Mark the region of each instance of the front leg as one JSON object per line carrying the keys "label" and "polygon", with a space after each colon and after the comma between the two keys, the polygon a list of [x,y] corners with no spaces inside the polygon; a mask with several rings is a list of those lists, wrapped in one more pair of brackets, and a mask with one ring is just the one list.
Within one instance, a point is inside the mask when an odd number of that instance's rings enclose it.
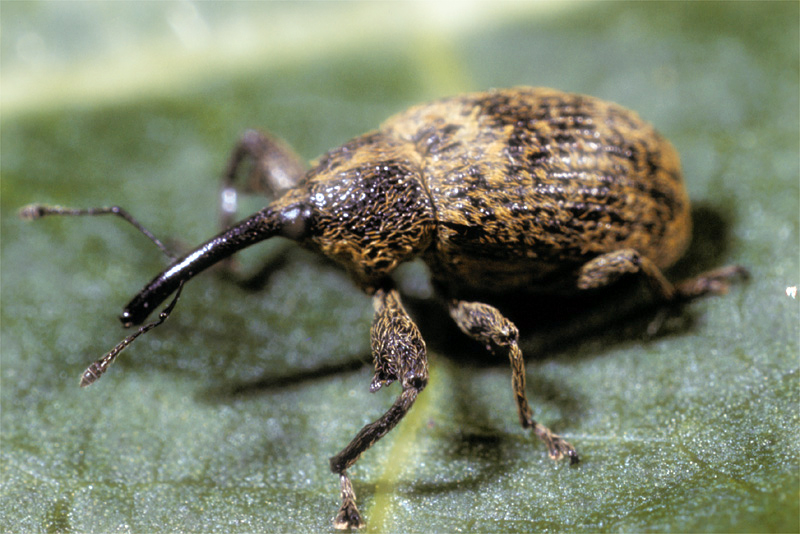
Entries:
{"label": "front leg", "polygon": [[[220,229],[226,229],[232,225],[236,216],[239,190],[250,193],[261,193],[268,197],[277,198],[289,189],[295,187],[305,173],[305,165],[286,143],[274,136],[255,130],[248,130],[243,134],[230,156],[222,177]],[[237,185],[237,178],[244,163],[252,164],[244,187]]]}
{"label": "front leg", "polygon": [[388,411],[376,421],[365,426],[342,451],[330,459],[331,470],[340,477],[342,505],[334,521],[334,526],[338,529],[360,528],[365,525],[356,505],[355,493],[346,471],[357,461],[361,454],[395,427],[412,406],[417,396],[427,384],[428,376],[426,346],[417,328],[402,305],[397,290],[378,289],[373,298],[375,314],[371,332],[371,345],[376,371],[369,390],[373,392],[395,381],[400,381],[402,392]]}
{"label": "front leg", "polygon": [[508,354],[512,370],[512,386],[515,396],[520,423],[525,428],[532,428],[537,437],[546,444],[550,457],[556,461],[568,456],[573,464],[579,462],[579,457],[573,446],[544,426],[534,420],[525,392],[526,384],[525,366],[523,356],[518,344],[518,331],[515,325],[501,314],[495,307],[483,303],[454,300],[449,303],[450,313],[455,322],[464,333],[482,343],[490,350],[497,348]]}
{"label": "front leg", "polygon": [[[240,193],[259,193],[273,200],[281,196],[290,189],[296,186],[305,174],[305,165],[285,142],[269,134],[255,130],[248,130],[241,137],[232,151],[222,176],[222,182],[220,202],[220,230],[224,231],[233,225],[236,219]],[[269,262],[253,275],[242,275],[239,264],[233,256],[221,260],[221,268],[243,287],[256,288],[261,286],[275,264]]]}

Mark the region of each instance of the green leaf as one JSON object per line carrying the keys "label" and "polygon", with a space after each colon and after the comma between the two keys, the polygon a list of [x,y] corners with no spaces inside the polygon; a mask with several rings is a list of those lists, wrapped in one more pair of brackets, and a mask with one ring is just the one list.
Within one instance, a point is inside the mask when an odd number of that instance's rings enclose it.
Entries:
{"label": "green leaf", "polygon": [[[549,461],[540,443],[517,424],[508,366],[461,337],[437,307],[409,298],[431,350],[431,381],[410,414],[350,470],[370,532],[677,531],[797,531],[800,525],[798,341],[800,309],[791,289],[800,279],[798,3],[591,3],[587,4],[465,3],[69,3],[4,3],[2,22],[2,171],[0,529],[5,532],[191,532],[330,531],[338,503],[338,482],[327,463],[357,431],[391,405],[397,386],[369,395],[371,304],[341,271],[288,243],[268,243],[243,255],[249,269],[270,258],[276,266],[260,292],[245,291],[211,272],[192,280],[169,321],[128,348],[100,382],[85,390],[77,388],[81,371],[126,335],[115,318],[125,303],[166,263],[156,248],[127,225],[107,218],[19,220],[17,208],[34,201],[81,207],[120,204],[173,246],[188,248],[216,232],[218,176],[239,133],[250,127],[269,128],[311,159],[414,103],[447,94],[513,85],[540,85],[593,94],[636,109],[670,138],[680,151],[696,215],[695,242],[687,258],[670,273],[675,279],[725,264],[746,264],[753,278],[724,297],[702,300],[667,318],[658,336],[646,337],[654,311],[626,317],[597,302],[577,319],[555,319],[547,301],[523,313],[529,396],[538,420],[564,435],[582,452],[582,463],[574,467]],[[399,282],[413,297],[428,293],[424,269],[417,264],[403,270]]]}

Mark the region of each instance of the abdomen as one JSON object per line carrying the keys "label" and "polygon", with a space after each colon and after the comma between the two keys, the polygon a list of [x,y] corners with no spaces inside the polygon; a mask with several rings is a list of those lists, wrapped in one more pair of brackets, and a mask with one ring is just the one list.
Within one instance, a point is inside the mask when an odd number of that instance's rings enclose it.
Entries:
{"label": "abdomen", "polygon": [[423,156],[425,184],[436,208],[436,238],[426,257],[436,278],[476,289],[506,291],[522,287],[535,289],[569,281],[579,266],[599,254],[632,247],[664,269],[679,258],[688,243],[690,232],[689,204],[681,176],[679,158],[672,146],[634,113],[619,106],[590,97],[537,88],[518,88],[461,96],[413,108],[386,121],[383,131],[413,143]]}

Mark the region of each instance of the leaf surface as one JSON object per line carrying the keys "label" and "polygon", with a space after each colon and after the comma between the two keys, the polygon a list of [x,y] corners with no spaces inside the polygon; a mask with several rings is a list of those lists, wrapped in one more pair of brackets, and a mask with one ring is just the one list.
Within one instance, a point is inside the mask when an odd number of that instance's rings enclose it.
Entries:
{"label": "leaf surface", "polygon": [[[475,4],[238,4],[144,3],[92,5],[78,3],[4,4],[2,23],[2,324],[0,530],[7,532],[328,532],[338,504],[338,483],[327,460],[392,403],[397,386],[370,395],[369,302],[342,272],[309,253],[276,241],[246,252],[241,262],[250,269],[269,259],[276,265],[260,292],[247,291],[210,272],[190,282],[171,320],[127,349],[102,380],[84,391],[77,387],[82,370],[126,335],[115,318],[125,303],[166,263],[156,248],[128,226],[108,218],[19,221],[16,209],[35,201],[78,207],[120,204],[176,249],[192,246],[216,232],[218,177],[234,141],[247,127],[269,128],[311,159],[416,102],[458,92],[516,85],[550,86],[611,99],[636,110],[669,137],[680,151],[695,210],[695,243],[673,279],[732,262],[748,266],[754,276],[724,297],[701,300],[667,319],[657,337],[644,334],[653,315],[609,321],[579,336],[557,335],[540,326],[524,332],[529,394],[537,419],[566,436],[583,454],[580,466],[552,463],[536,440],[517,425],[507,365],[460,338],[441,311],[411,299],[431,352],[431,382],[401,425],[362,457],[351,473],[370,532],[798,531],[799,301],[789,294],[800,278],[798,155],[798,4],[601,3],[565,7]],[[428,293],[424,269],[415,264],[401,273],[401,284],[413,297]],[[552,329],[572,333],[575,319]],[[249,199],[245,211],[260,208],[261,199]]]}

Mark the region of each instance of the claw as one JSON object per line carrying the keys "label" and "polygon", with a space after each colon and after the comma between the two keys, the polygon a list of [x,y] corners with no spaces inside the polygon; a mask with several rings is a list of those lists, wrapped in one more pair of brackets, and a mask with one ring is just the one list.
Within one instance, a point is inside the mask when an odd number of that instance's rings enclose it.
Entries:
{"label": "claw", "polygon": [[355,494],[348,476],[342,471],[340,477],[342,503],[339,512],[333,521],[334,527],[339,530],[347,530],[364,528],[365,524],[357,508],[355,501]]}
{"label": "claw", "polygon": [[358,511],[354,503],[353,502],[352,506],[342,507],[333,522],[335,528],[339,530],[347,530],[364,528],[365,524]]}
{"label": "claw", "polygon": [[547,448],[550,458],[556,461],[562,460],[565,456],[570,458],[570,464],[573,465],[579,463],[579,455],[573,446],[568,442],[562,439],[560,436],[553,433],[546,427],[538,423],[533,422],[534,432],[540,440],[544,442]]}
{"label": "claw", "polygon": [[743,267],[736,265],[729,265],[700,275],[694,278],[681,282],[677,287],[677,293],[683,299],[688,300],[710,294],[715,295],[721,295],[727,293],[732,283],[737,280],[747,280],[750,276],[749,272]]}

